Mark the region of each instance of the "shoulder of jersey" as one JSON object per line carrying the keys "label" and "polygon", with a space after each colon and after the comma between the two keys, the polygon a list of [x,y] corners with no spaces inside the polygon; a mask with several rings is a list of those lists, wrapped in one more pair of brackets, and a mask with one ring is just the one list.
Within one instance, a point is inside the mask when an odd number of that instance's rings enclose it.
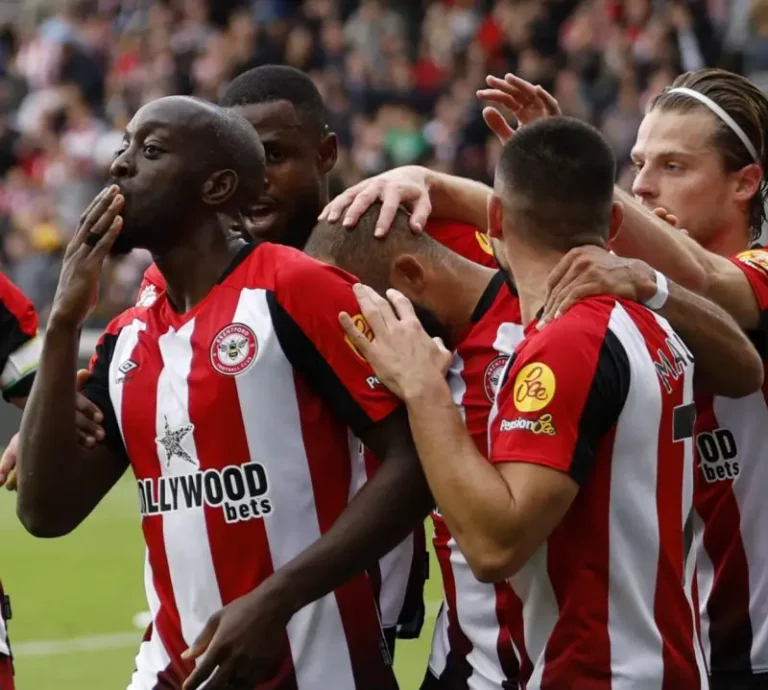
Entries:
{"label": "shoulder of jersey", "polygon": [[443,219],[429,219],[427,223],[426,232],[436,240],[453,251],[470,260],[495,269],[497,265],[494,255],[490,237],[475,226],[460,222]]}
{"label": "shoulder of jersey", "polygon": [[768,251],[763,248],[755,248],[742,252],[733,257],[734,260],[750,267],[768,276]]}

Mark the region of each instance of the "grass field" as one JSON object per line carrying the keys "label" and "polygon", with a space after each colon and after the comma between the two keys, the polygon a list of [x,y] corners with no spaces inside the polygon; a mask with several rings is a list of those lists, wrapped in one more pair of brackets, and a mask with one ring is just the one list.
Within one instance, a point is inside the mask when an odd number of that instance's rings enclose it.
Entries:
{"label": "grass field", "polygon": [[[83,526],[65,538],[49,541],[35,539],[26,534],[15,517],[14,496],[4,491],[0,494],[0,573],[6,590],[12,597],[14,616],[9,627],[15,655],[18,690],[125,690],[133,665],[133,660],[144,625],[137,617],[145,608],[143,589],[143,544],[139,526],[137,495],[133,481],[126,477],[110,494]],[[440,596],[439,570],[433,561],[426,594],[429,617],[420,640],[398,642],[396,668],[402,690],[418,688],[425,670],[434,616]]]}

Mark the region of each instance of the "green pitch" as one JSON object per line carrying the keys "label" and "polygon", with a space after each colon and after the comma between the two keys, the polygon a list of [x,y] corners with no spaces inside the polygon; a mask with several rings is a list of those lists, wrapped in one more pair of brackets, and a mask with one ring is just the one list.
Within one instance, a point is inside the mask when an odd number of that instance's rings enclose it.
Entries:
{"label": "green pitch", "polygon": [[[127,687],[135,655],[145,622],[135,619],[146,609],[143,591],[143,543],[139,525],[137,496],[134,482],[126,477],[77,531],[65,538],[49,541],[34,539],[25,532],[16,519],[14,495],[3,490],[0,494],[0,576],[12,600],[14,617],[9,626],[12,645],[16,656],[17,690],[123,690]],[[419,687],[425,670],[434,618],[441,595],[438,567],[433,558],[426,596],[429,617],[419,641],[398,641],[396,668],[402,690],[413,690]]]}

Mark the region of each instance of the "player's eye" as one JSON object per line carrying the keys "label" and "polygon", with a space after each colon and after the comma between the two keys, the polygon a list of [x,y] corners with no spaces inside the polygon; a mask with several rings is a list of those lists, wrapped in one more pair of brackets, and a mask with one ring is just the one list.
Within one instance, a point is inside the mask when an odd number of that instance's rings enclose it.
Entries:
{"label": "player's eye", "polygon": [[273,149],[265,149],[265,155],[267,163],[274,164],[280,163],[286,160],[286,157],[281,151]]}
{"label": "player's eye", "polygon": [[644,164],[644,162],[640,160],[633,160],[632,163],[636,170],[641,170]]}
{"label": "player's eye", "polygon": [[149,158],[156,158],[163,152],[160,148],[153,144],[146,144],[143,149],[145,156]]}
{"label": "player's eye", "polygon": [[679,172],[685,169],[681,164],[672,161],[668,161],[665,165],[665,169],[670,172]]}

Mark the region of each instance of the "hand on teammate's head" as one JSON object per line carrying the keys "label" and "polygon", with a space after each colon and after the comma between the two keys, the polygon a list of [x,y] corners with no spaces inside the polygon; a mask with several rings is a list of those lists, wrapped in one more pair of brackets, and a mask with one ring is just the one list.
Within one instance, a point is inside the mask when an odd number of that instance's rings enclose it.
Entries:
{"label": "hand on teammate's head", "polygon": [[319,216],[319,220],[326,220],[332,223],[342,219],[342,225],[346,228],[353,228],[371,205],[378,201],[383,202],[375,231],[375,237],[384,237],[390,230],[399,207],[403,206],[410,211],[410,228],[417,233],[422,232],[432,211],[427,178],[428,170],[419,166],[404,166],[384,173],[356,184],[340,194],[329,203]]}

